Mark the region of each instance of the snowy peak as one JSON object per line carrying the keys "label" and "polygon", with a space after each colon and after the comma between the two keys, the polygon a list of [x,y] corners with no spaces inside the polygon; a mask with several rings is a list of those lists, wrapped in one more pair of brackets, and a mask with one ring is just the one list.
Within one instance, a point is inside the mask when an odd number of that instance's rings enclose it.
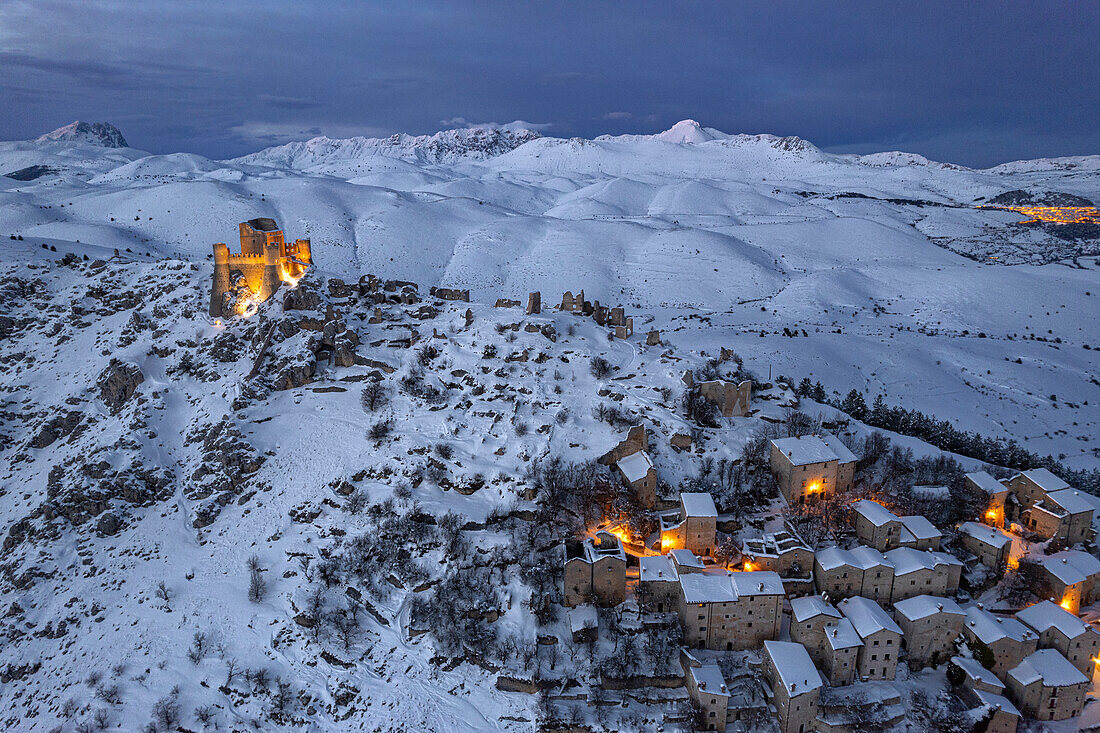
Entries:
{"label": "snowy peak", "polygon": [[654,139],[677,143],[700,143],[718,139],[729,139],[729,135],[714,128],[703,127],[695,120],[688,119],[678,122],[666,131],[653,135]]}
{"label": "snowy peak", "polygon": [[343,139],[334,139],[323,136],[273,147],[236,159],[232,162],[288,168],[302,168],[318,164],[376,156],[381,156],[428,164],[456,163],[465,160],[482,160],[506,153],[527,142],[541,137],[538,133],[527,128],[499,127],[474,127],[442,131],[431,135],[395,134],[387,138],[354,137]]}
{"label": "snowy peak", "polygon": [[68,142],[89,144],[109,148],[127,148],[129,145],[119,130],[109,123],[88,123],[80,121],[76,121],[36,138],[35,142]]}

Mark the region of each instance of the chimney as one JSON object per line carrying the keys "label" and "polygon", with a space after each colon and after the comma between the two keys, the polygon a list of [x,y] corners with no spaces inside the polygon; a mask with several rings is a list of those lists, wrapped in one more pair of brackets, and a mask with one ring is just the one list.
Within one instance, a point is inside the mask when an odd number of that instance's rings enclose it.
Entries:
{"label": "chimney", "polygon": [[706,681],[704,680],[699,682],[699,687],[702,691],[706,689]]}
{"label": "chimney", "polygon": [[937,609],[941,611],[945,608],[944,607],[942,603],[937,603]]}
{"label": "chimney", "polygon": [[796,683],[791,683],[790,685],[790,689],[792,692],[795,691],[796,687]]}

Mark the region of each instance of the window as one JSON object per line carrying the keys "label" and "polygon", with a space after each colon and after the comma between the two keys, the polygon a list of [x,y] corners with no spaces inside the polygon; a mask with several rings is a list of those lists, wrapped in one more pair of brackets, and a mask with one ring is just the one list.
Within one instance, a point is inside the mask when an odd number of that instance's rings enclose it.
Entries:
{"label": "window", "polygon": [[877,654],[872,654],[871,659],[872,661],[876,661],[877,659]]}
{"label": "window", "polygon": [[888,661],[890,660],[890,656],[889,654],[885,654],[884,657],[884,661]]}

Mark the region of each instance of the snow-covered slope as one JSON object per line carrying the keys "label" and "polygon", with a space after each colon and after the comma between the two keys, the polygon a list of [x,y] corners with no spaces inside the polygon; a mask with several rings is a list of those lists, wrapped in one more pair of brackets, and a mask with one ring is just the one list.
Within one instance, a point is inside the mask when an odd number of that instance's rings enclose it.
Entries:
{"label": "snow-covered slope", "polygon": [[[594,140],[545,138],[524,130],[479,128],[383,139],[315,140],[279,146],[226,162],[189,154],[155,155],[68,142],[0,143],[0,158],[10,170],[38,163],[67,171],[27,181],[0,178],[0,234],[76,242],[209,263],[211,242],[233,240],[237,222],[257,216],[273,216],[291,237],[312,237],[318,261],[327,272],[351,280],[366,272],[433,285],[466,288],[482,302],[539,289],[551,300],[567,289],[644,309],[657,324],[675,323],[685,310],[725,321],[691,336],[713,343],[749,332],[781,332],[785,325],[812,323],[822,336],[771,347],[768,338],[752,342],[766,362],[796,357],[798,371],[821,377],[832,390],[865,384],[870,393],[911,382],[913,405],[990,434],[1026,440],[1035,451],[1064,453],[1073,465],[1096,465],[1080,431],[1096,417],[1067,420],[1065,401],[1083,405],[1090,392],[1098,335],[1091,321],[1074,316],[1095,308],[1097,239],[1060,237],[1041,227],[1018,226],[1016,213],[975,208],[1009,191],[1055,192],[1094,201],[1100,199],[1100,177],[1091,158],[1020,162],[982,171],[937,162],[913,154],[831,155],[798,138],[729,134],[686,120],[657,135],[601,137]],[[942,360],[916,375],[906,368],[906,358],[925,360],[930,338],[985,332],[983,342],[956,344],[982,356],[951,368]],[[1014,360],[1037,348],[1033,369]],[[1065,345],[1044,346],[1038,339],[1061,338]]]}
{"label": "snow-covered slope", "polygon": [[[529,499],[538,466],[555,456],[582,463],[601,455],[637,420],[651,427],[658,474],[670,492],[699,473],[697,453],[669,450],[671,435],[694,432],[679,406],[685,369],[756,378],[755,414],[697,432],[695,448],[714,461],[737,457],[753,432],[783,420],[794,395],[778,382],[820,381],[828,392],[874,395],[1083,468],[1097,468],[1100,265],[1092,245],[1013,224],[1020,216],[973,206],[1008,192],[1100,200],[1100,179],[1089,157],[1070,163],[1024,162],[978,172],[905,154],[832,156],[797,138],[727,134],[686,121],[659,135],[563,140],[495,130],[454,131],[427,137],[297,143],[226,162],[57,139],[0,144],[0,171],[39,165],[57,170],[25,180],[0,177],[0,604],[0,726],[12,730],[95,729],[97,716],[116,729],[222,730],[527,731],[547,714],[523,684],[537,674],[573,696],[622,659],[648,660],[657,675],[680,674],[660,627],[626,656],[607,635],[590,650],[576,648],[566,614],[531,616],[559,587],[556,525],[570,519]],[[289,237],[311,237],[316,266],[293,293],[282,291],[253,318],[215,325],[206,315],[212,242],[234,240],[238,221],[273,216]],[[683,688],[620,692],[602,711],[619,731],[653,730],[682,718]],[[554,310],[564,289],[627,311],[636,335],[612,340],[592,320]],[[373,288],[365,273],[419,283],[424,303],[396,303],[401,284]],[[472,303],[438,303],[425,296],[432,285],[470,289]],[[543,314],[492,305],[542,291]],[[709,361],[724,348],[738,352],[745,363]],[[386,404],[369,405],[374,380],[383,386]],[[914,439],[901,439],[919,455],[934,451]],[[597,359],[610,363],[611,375],[594,376]],[[660,330],[661,345],[645,345],[650,329]]]}
{"label": "snow-covered slope", "polygon": [[444,131],[429,135],[412,136],[403,134],[396,134],[386,138],[355,137],[346,139],[333,139],[322,136],[302,142],[293,142],[244,156],[230,162],[300,170],[309,169],[319,165],[371,158],[375,156],[395,158],[423,164],[444,164],[467,160],[483,159],[504,153],[540,135],[532,130],[477,127]]}

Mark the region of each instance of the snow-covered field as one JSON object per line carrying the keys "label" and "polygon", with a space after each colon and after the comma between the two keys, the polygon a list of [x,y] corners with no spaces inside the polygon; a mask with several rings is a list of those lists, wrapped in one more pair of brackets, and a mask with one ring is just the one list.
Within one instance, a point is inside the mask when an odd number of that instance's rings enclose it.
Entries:
{"label": "snow-covered field", "polygon": [[[0,459],[0,530],[3,534],[0,720],[11,730],[71,730],[104,708],[115,727],[141,730],[158,703],[179,705],[185,726],[197,730],[195,709],[207,705],[221,729],[527,730],[535,716],[531,696],[496,690],[496,673],[475,665],[439,665],[429,636],[409,634],[416,573],[399,567],[376,579],[352,644],[329,636],[316,644],[299,622],[318,563],[357,537],[385,534],[374,514],[348,510],[349,491],[375,504],[394,497],[402,515],[459,513],[472,556],[487,555],[510,541],[501,513],[536,508],[522,499],[528,468],[541,457],[592,460],[622,436],[591,414],[599,402],[644,419],[654,433],[660,477],[672,487],[697,471],[691,456],[667,450],[670,435],[689,430],[676,401],[682,372],[731,347],[761,381],[808,377],[843,395],[852,387],[994,437],[1010,438],[1075,468],[1100,468],[1095,436],[1100,417],[1100,262],[1095,255],[1013,266],[961,256],[943,242],[997,232],[1044,252],[1056,244],[1011,227],[1019,216],[972,206],[1008,190],[1060,191],[1100,200],[1100,157],[1022,162],[978,172],[902,154],[835,157],[797,138],[730,136],[685,121],[661,136],[560,140],[507,131],[451,132],[431,137],[297,143],[225,162],[60,140],[0,144],[0,173],[47,165],[53,171],[26,182],[0,176]],[[309,385],[287,376],[328,349],[308,327],[282,329],[256,380],[246,380],[269,325],[298,321],[272,300],[256,319],[215,327],[206,316],[213,241],[235,242],[238,221],[273,216],[290,237],[311,237],[316,268],[304,286],[319,291],[318,321],[330,301],[358,340],[359,366],[325,367]],[[382,323],[369,323],[374,307],[324,288],[326,276],[354,283],[365,273],[429,285],[471,289],[472,325],[459,303],[416,317],[417,306],[389,305]],[[552,308],[566,289],[625,308],[636,324],[633,340],[608,342],[604,328]],[[755,416],[726,421],[703,442],[708,455],[734,457],[763,417],[779,420],[791,393],[775,390],[754,402]],[[395,387],[419,366],[417,352],[389,344],[412,330],[438,348],[425,377],[447,395],[442,403],[413,399]],[[500,625],[522,639],[535,634],[524,609],[529,588],[514,580],[499,583]],[[378,361],[397,369],[383,379],[394,401],[380,412],[365,411],[359,397]],[[278,686],[227,673],[229,662],[291,682],[292,703],[279,704]],[[521,299],[540,289],[547,312],[537,316],[491,306],[500,297]],[[144,381],[116,404],[117,373],[111,359],[139,366]],[[416,561],[432,582],[444,575],[442,550],[428,537]],[[255,554],[268,590],[260,601],[249,602],[247,559]],[[675,701],[635,703],[650,725],[669,712]],[[588,361],[599,354],[618,368],[604,383],[591,376]],[[392,432],[380,440],[366,434],[392,413]],[[198,632],[207,636],[197,662],[187,658]],[[660,329],[665,346],[643,346],[649,329]],[[349,601],[335,588],[326,603],[343,609]],[[433,451],[441,441],[454,445],[450,458]]]}

